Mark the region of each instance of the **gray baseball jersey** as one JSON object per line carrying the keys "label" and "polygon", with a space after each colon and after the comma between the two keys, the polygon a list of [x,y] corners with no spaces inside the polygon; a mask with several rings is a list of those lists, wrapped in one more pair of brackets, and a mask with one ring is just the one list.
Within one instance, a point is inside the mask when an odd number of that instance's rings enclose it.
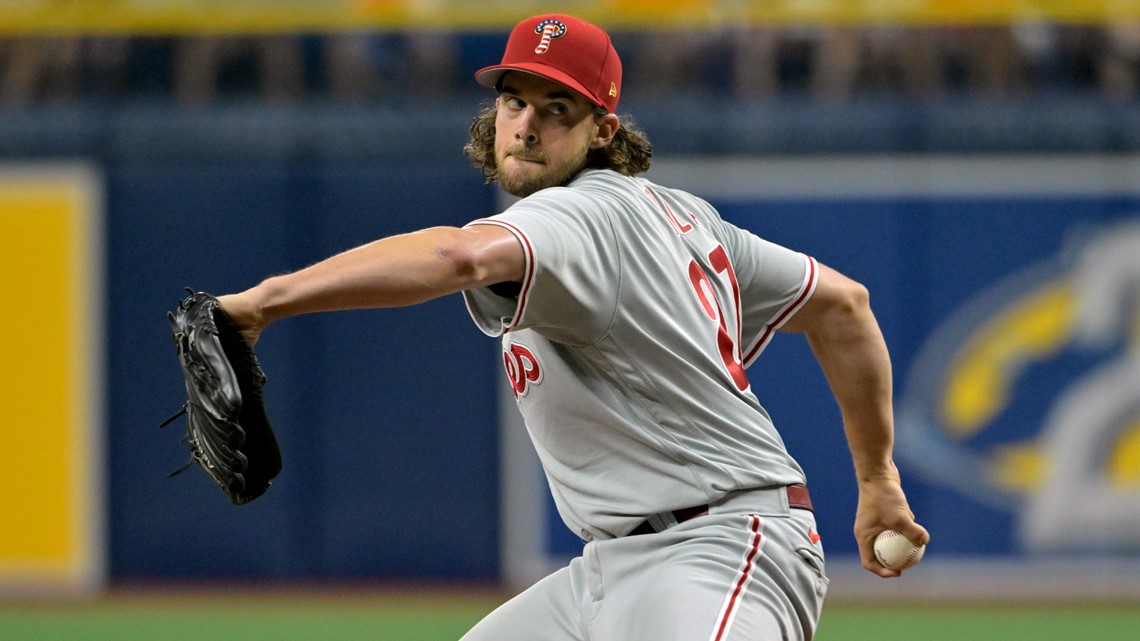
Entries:
{"label": "gray baseball jersey", "polygon": [[504,364],[522,414],[540,458],[561,517],[572,530],[588,540],[622,537],[652,514],[714,502],[737,490],[803,483],[805,479],[751,388],[745,369],[770,341],[774,331],[811,297],[819,271],[813,259],[764,240],[721,219],[709,204],[690,194],[606,170],[588,170],[565,186],[539,191],[496,216],[471,223],[498,225],[513,232],[526,251],[527,274],[517,293],[488,288],[464,292],[469,312],[484,333],[502,338]]}

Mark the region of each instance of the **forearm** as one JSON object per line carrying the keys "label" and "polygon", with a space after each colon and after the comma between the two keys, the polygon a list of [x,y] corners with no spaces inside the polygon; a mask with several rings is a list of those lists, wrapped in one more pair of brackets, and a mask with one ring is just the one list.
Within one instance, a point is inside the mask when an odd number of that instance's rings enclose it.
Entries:
{"label": "forearm", "polygon": [[893,429],[892,370],[887,347],[869,306],[861,302],[835,310],[836,318],[822,325],[820,331],[808,334],[808,340],[822,368],[841,411],[846,438],[851,452],[857,479],[862,482],[897,476],[892,461]]}
{"label": "forearm", "polygon": [[242,293],[220,297],[223,308],[234,318],[251,344],[256,342],[262,330],[275,320],[307,313],[352,309],[407,306],[459,291],[498,282],[521,279],[526,260],[517,240],[505,230],[487,224],[464,229],[441,227],[382,239],[334,256],[299,271],[269,278]]}
{"label": "forearm", "polygon": [[443,227],[378,240],[331,257],[299,271],[269,278],[249,291],[254,296],[265,323],[300,314],[350,309],[392,307],[411,305],[463,289],[473,276],[469,262],[453,255],[447,239],[452,231]]}
{"label": "forearm", "polygon": [[891,365],[886,344],[870,306],[868,292],[863,286],[822,265],[820,279],[812,298],[785,326],[787,330],[804,332],[824,373],[842,413],[844,431],[852,456],[859,492],[854,529],[864,567],[882,577],[897,576],[899,572],[885,568],[877,562],[872,548],[874,537],[885,529],[895,529],[916,544],[926,544],[930,535],[915,521],[902,488],[898,472],[893,462],[894,433]]}
{"label": "forearm", "polygon": [[885,577],[899,574],[880,566],[872,550],[874,537],[884,529],[896,529],[917,544],[925,544],[930,536],[915,521],[902,487],[898,471],[893,462],[894,429],[893,422],[891,365],[885,343],[868,305],[850,309],[849,316],[828,324],[831,330],[809,336],[810,343],[828,379],[843,416],[844,430],[853,460],[859,491],[854,530],[864,565],[868,570]]}

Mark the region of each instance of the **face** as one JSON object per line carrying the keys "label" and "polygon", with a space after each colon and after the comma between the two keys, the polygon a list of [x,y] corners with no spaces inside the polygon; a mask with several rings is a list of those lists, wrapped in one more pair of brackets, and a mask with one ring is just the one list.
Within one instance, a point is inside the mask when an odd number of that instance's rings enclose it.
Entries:
{"label": "face", "polygon": [[562,85],[528,73],[508,72],[500,83],[500,92],[497,102],[495,152],[499,183],[506,192],[519,197],[525,197],[541,189],[566,183],[585,166],[588,151],[608,144],[616,131],[617,117],[610,114],[598,119],[593,105],[581,95]]}

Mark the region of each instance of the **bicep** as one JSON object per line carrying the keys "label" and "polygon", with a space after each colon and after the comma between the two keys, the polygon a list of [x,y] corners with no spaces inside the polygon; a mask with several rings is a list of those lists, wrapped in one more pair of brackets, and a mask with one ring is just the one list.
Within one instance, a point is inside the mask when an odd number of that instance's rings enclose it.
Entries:
{"label": "bicep", "polygon": [[464,241],[475,265],[475,280],[472,287],[481,287],[503,282],[522,282],[526,273],[527,258],[521,242],[516,235],[504,227],[488,224],[475,224],[462,229]]}
{"label": "bicep", "polygon": [[862,285],[827,266],[819,264],[819,275],[816,287],[810,299],[780,329],[786,331],[813,334],[835,328],[834,324],[840,319],[848,318],[860,309],[868,305],[866,289]]}

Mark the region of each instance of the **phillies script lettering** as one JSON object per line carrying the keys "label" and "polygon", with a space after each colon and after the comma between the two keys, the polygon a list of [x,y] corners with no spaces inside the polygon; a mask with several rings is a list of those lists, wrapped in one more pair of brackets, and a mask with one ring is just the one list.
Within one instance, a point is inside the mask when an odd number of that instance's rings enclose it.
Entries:
{"label": "phillies script lettering", "polygon": [[526,394],[529,385],[539,383],[543,375],[538,361],[530,349],[512,341],[503,353],[505,370],[512,387],[514,395],[516,399]]}

